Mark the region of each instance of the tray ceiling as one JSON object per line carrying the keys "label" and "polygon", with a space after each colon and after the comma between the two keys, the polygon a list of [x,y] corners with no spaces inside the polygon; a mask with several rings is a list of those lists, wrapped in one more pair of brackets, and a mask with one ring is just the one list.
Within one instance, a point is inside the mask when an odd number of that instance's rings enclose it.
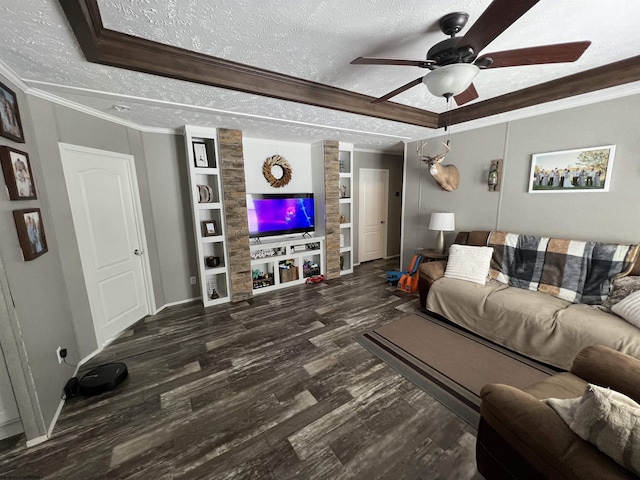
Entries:
{"label": "tray ceiling", "polygon": [[[454,10],[469,12],[469,26],[489,4],[489,0],[468,0],[451,3],[434,0],[371,1],[251,0],[209,2],[204,0],[97,0],[104,28],[149,40],[374,97],[378,97],[426,72],[416,67],[371,66],[349,65],[357,56],[377,56],[422,59],[430,46],[446,38],[437,28],[437,19]],[[36,2],[2,0],[0,59],[27,85],[95,109],[148,127],[177,128],[185,123],[240,128],[248,135],[307,142],[329,137],[350,142],[362,148],[397,148],[401,141],[429,136],[434,129],[199,84],[87,62],[58,2],[51,0]],[[515,67],[482,71],[474,82],[481,98],[469,105],[469,113],[482,107],[482,103],[519,90],[639,55],[640,31],[633,25],[640,16],[640,3],[620,0],[565,1],[542,0],[484,50],[491,51],[589,39],[593,43],[577,63]],[[422,85],[395,97],[392,102],[440,114],[445,108],[445,100],[431,96]],[[132,108],[125,112],[115,112],[112,105],[122,103]]]}

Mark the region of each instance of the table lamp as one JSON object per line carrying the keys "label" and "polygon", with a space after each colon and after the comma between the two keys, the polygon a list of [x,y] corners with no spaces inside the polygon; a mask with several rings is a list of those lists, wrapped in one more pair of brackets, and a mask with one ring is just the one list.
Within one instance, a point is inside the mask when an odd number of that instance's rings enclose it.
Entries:
{"label": "table lamp", "polygon": [[430,219],[429,226],[429,230],[435,231],[439,232],[436,239],[435,251],[440,254],[444,253],[444,231],[454,231],[455,229],[454,213],[432,213]]}

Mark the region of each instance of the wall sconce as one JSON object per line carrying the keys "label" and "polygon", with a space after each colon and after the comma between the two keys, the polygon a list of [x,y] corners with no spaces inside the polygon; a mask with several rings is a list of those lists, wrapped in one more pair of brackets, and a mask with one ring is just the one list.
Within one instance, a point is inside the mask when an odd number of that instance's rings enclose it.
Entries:
{"label": "wall sconce", "polygon": [[500,191],[502,163],[502,160],[492,160],[491,163],[487,180],[488,186],[489,191]]}

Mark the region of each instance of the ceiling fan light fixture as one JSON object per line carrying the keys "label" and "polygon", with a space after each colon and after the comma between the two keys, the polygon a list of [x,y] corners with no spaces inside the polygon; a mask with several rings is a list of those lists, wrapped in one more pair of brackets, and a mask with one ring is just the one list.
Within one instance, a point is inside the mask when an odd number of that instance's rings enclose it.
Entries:
{"label": "ceiling fan light fixture", "polygon": [[457,95],[463,92],[470,86],[480,69],[475,64],[461,63],[457,63],[443,66],[431,71],[423,77],[423,82],[434,96],[448,97]]}

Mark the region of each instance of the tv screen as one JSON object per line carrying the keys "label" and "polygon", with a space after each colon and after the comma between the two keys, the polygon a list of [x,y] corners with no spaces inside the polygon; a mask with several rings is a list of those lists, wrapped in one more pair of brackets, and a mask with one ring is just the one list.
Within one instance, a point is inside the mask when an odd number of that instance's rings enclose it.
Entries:
{"label": "tv screen", "polygon": [[315,230],[315,215],[313,194],[247,194],[247,204],[249,231],[250,237],[254,238],[258,237],[290,234],[294,233],[311,232]]}

